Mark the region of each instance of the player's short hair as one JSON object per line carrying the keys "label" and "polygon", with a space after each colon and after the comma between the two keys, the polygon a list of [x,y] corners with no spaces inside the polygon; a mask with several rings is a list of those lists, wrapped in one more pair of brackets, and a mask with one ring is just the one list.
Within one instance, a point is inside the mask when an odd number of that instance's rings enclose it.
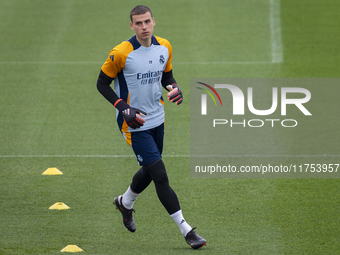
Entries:
{"label": "player's short hair", "polygon": [[133,15],[139,15],[144,14],[148,12],[150,13],[152,18],[153,18],[153,15],[151,9],[148,7],[143,5],[139,5],[135,7],[131,10],[130,14],[130,18],[131,22],[133,21],[132,18]]}

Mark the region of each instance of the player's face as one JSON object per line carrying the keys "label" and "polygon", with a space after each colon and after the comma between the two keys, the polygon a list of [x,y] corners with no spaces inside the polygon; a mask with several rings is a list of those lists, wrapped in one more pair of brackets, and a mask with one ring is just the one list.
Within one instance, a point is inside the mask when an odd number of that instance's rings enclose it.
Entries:
{"label": "player's face", "polygon": [[133,15],[132,18],[132,22],[130,22],[130,26],[132,30],[134,30],[135,33],[138,41],[141,45],[147,47],[151,45],[151,39],[153,32],[155,24],[155,20],[154,19],[149,12],[144,13],[146,14],[137,15]]}

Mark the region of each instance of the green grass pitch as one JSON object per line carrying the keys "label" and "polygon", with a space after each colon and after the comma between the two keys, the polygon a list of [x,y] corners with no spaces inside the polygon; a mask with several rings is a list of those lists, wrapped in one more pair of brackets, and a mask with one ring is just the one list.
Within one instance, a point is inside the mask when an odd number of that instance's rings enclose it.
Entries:
{"label": "green grass pitch", "polygon": [[[340,184],[338,179],[190,179],[189,139],[190,135],[190,78],[198,77],[327,78],[338,78],[340,57],[339,9],[340,3],[336,0],[239,0],[144,1],[153,11],[156,22],[155,35],[169,39],[173,47],[173,68],[175,77],[184,94],[184,102],[179,108],[166,102],[166,129],[164,159],[171,185],[178,195],[185,218],[209,244],[196,252],[186,244],[177,227],[158,201],[153,184],[139,197],[135,205],[136,233],[130,233],[123,226],[119,212],[112,205],[113,198],[125,191],[138,167],[130,149],[119,133],[115,120],[115,111],[96,90],[96,81],[102,64],[112,47],[132,36],[129,24],[129,11],[141,1],[41,0],[0,0],[0,7],[0,209],[0,254],[60,254],[60,250],[72,243],[84,250],[85,254],[340,254],[339,240]],[[64,173],[60,176],[41,176],[48,167],[56,167]],[[47,210],[56,202],[64,202],[72,209],[63,211]]]}

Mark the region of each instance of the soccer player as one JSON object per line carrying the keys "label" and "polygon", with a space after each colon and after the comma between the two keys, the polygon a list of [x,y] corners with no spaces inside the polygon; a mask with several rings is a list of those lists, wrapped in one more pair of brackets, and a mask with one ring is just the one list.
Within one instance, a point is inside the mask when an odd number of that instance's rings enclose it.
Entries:
{"label": "soccer player", "polygon": [[[162,97],[162,86],[168,91],[167,95],[169,100],[177,105],[181,103],[183,99],[182,93],[173,76],[172,69],[172,47],[167,40],[153,35],[155,21],[151,11],[147,6],[139,5],[132,9],[130,13],[130,27],[135,32],[134,36],[118,45],[111,50],[107,59],[101,69],[97,83],[98,90],[116,109],[118,126],[128,145],[132,148],[141,167],[135,174],[130,185],[124,194],[114,198],[114,205],[122,213],[124,226],[131,232],[135,232],[136,228],[132,214],[134,202],[143,191],[153,180],[158,197],[170,216],[177,224],[186,241],[192,248],[197,249],[205,245],[207,241],[198,235],[190,225],[184,219],[176,193],[170,187],[165,166],[162,160],[162,155],[164,131],[164,103]],[[114,79],[114,90],[109,86]]]}

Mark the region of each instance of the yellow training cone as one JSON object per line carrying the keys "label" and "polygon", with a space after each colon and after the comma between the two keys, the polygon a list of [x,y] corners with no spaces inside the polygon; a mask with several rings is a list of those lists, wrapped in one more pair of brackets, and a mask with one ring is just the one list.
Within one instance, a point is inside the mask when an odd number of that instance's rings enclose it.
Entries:
{"label": "yellow training cone", "polygon": [[49,168],[42,173],[42,175],[62,175],[63,173],[61,171],[54,167],[50,168]]}
{"label": "yellow training cone", "polygon": [[49,207],[50,210],[55,210],[53,209],[60,210],[70,209],[70,207],[65,204],[61,202],[58,202]]}
{"label": "yellow training cone", "polygon": [[82,252],[83,250],[76,245],[67,245],[66,247],[61,250],[61,252]]}

